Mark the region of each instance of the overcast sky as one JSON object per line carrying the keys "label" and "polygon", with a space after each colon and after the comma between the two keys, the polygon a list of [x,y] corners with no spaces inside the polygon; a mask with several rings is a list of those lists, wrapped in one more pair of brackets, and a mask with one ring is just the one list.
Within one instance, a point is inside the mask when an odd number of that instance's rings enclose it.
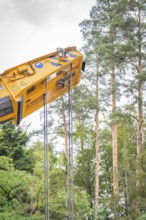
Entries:
{"label": "overcast sky", "polygon": [[95,4],[96,0],[0,0],[0,62],[0,73],[9,68],[29,60],[49,53],[53,51],[58,47],[78,46],[78,50],[82,45],[82,36],[80,32],[80,28],[78,25],[83,19],[89,18],[89,14],[91,7]]}
{"label": "overcast sky", "polygon": [[[75,46],[79,49],[81,48],[83,43],[79,25],[84,19],[88,19],[91,7],[95,4],[96,0],[0,0],[0,73],[14,66],[18,65],[22,63],[38,57],[49,53],[55,51],[57,47],[62,47]],[[36,112],[31,115],[32,116],[26,118],[24,121],[31,121],[33,126],[35,126],[35,118],[38,118],[38,113]]]}

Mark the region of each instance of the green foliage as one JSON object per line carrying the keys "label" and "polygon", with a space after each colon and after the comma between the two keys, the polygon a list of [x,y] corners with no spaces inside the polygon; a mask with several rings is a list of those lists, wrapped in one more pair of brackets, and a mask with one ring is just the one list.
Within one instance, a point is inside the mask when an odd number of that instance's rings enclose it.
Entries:
{"label": "green foliage", "polygon": [[142,215],[137,219],[140,220],[145,220],[146,218],[146,213]]}
{"label": "green foliage", "polygon": [[[13,220],[13,216],[14,212],[16,217],[17,216],[17,212],[20,212],[20,210],[23,210],[23,203],[25,200],[25,198],[30,181],[30,175],[28,174],[24,171],[15,170],[14,167],[14,165],[12,159],[5,156],[1,156],[0,159],[0,168],[1,166],[0,173],[0,213],[1,219],[8,219],[11,215]],[[7,213],[7,210],[9,210],[9,213]]]}
{"label": "green foliage", "polygon": [[8,211],[3,212],[5,213],[0,213],[0,219],[3,220],[11,220],[9,219],[14,220],[44,220],[44,215],[43,217],[40,213],[36,213],[36,214],[32,216],[33,215],[28,216],[30,215],[25,215],[17,213],[14,211],[6,210]]}
{"label": "green foliage", "polygon": [[32,157],[32,151],[31,149],[27,149],[26,146],[28,139],[29,139],[26,133],[19,127],[15,127],[11,122],[6,122],[2,127],[0,133],[0,155],[3,156],[7,156],[13,159],[14,165],[16,169],[29,171],[31,173],[34,165],[34,161]]}

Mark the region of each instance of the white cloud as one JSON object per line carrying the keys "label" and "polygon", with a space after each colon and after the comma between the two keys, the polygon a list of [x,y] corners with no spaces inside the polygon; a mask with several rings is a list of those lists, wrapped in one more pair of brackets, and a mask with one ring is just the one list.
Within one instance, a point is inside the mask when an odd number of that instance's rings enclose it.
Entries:
{"label": "white cloud", "polygon": [[1,0],[0,5],[0,22],[7,22],[12,23],[16,21],[29,23],[29,24],[37,27],[39,26],[40,28],[46,26],[51,25],[51,24],[60,22],[60,24],[69,23],[73,23],[77,21],[82,17],[83,19],[87,14],[87,10],[89,15],[90,6],[96,1],[90,0],[79,0],[81,1],[75,0],[74,1],[68,0],[52,0],[54,1],[48,0],[7,0],[3,1]]}
{"label": "white cloud", "polygon": [[20,22],[22,21],[28,23],[32,25],[37,25],[37,26],[41,25],[46,22],[49,17],[50,17],[50,13],[48,13],[50,10],[50,3],[48,3],[52,1],[42,0],[6,0],[0,2],[0,19],[2,22],[6,22],[11,23],[18,21]]}

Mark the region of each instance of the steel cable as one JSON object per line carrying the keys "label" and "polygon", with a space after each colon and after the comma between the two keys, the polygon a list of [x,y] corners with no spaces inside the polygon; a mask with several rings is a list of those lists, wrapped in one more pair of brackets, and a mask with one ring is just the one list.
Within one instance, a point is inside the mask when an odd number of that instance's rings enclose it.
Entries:
{"label": "steel cable", "polygon": [[48,162],[49,164],[48,157],[48,111],[47,107],[48,99],[48,87],[47,89],[48,85],[47,80],[46,78],[45,84],[45,88],[44,105],[44,197],[45,213],[45,220],[49,220],[49,166]]}
{"label": "steel cable", "polygon": [[72,138],[73,130],[73,126],[72,121],[73,123],[72,116],[72,76],[69,82],[68,89],[68,115],[69,119],[68,124],[69,129],[68,132],[68,153],[69,151],[68,160],[68,219],[70,220],[74,220],[74,182],[73,165],[73,142]]}

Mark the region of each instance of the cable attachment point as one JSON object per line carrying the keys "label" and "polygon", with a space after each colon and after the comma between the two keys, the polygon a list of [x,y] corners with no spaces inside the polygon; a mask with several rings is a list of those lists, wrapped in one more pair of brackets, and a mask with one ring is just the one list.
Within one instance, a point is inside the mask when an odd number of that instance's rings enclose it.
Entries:
{"label": "cable attachment point", "polygon": [[57,86],[63,88],[68,85],[68,83],[70,80],[75,74],[75,72],[73,72],[73,73],[65,75],[65,76],[57,81]]}

